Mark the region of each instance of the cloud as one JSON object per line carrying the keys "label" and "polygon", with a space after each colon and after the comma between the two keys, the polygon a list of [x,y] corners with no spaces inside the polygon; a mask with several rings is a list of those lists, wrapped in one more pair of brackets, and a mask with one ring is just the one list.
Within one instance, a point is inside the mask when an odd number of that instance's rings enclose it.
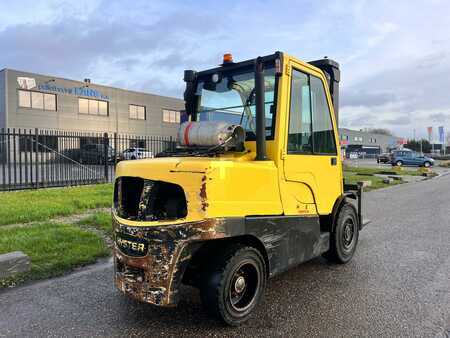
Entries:
{"label": "cloud", "polygon": [[191,1],[136,0],[126,4],[117,0],[50,0],[43,2],[27,0],[23,2],[0,2],[0,68],[9,67],[76,79],[91,78],[93,82],[181,97],[184,85],[182,79],[184,69],[204,69],[219,64],[223,53],[230,51],[238,61],[281,50],[305,60],[317,59],[327,55],[341,63],[341,125],[355,128],[380,127],[389,128],[400,135],[408,136],[414,128],[425,134],[425,127],[436,123],[445,124],[449,130],[450,98],[450,28],[444,15],[450,11],[450,2],[443,0],[428,1],[426,6],[414,2],[358,0],[354,1],[332,0],[324,4],[309,0],[298,3],[286,0],[248,1],[228,1],[226,7],[215,2]]}
{"label": "cloud", "polygon": [[411,123],[411,117],[408,115],[404,115],[393,118],[384,120],[381,121],[382,124],[387,125],[391,125],[395,126],[400,125],[407,125]]}
{"label": "cloud", "polygon": [[444,123],[448,121],[450,121],[450,114],[440,113],[434,113],[429,115],[430,118],[433,122]]}
{"label": "cloud", "polygon": [[357,90],[353,91],[350,91],[343,93],[341,102],[342,106],[364,106],[368,107],[379,106],[395,101],[396,98],[394,93],[386,92],[378,92],[362,91]]}

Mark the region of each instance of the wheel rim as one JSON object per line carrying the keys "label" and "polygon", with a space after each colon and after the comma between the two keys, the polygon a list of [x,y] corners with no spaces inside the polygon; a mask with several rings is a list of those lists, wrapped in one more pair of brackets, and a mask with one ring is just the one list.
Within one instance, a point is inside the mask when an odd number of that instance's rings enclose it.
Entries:
{"label": "wheel rim", "polygon": [[397,166],[401,166],[402,164],[401,160],[400,162],[399,160],[397,163]]}
{"label": "wheel rim", "polygon": [[425,162],[424,166],[427,167],[429,167],[431,165],[427,162]]}
{"label": "wheel rim", "polygon": [[242,312],[251,307],[256,298],[260,283],[258,269],[254,263],[250,261],[242,263],[235,271],[232,276],[229,289],[229,299],[231,307],[238,312]]}
{"label": "wheel rim", "polygon": [[343,229],[342,232],[342,245],[344,250],[348,252],[351,251],[351,250],[354,245],[356,238],[356,228],[355,224],[351,218],[348,218],[344,223]]}

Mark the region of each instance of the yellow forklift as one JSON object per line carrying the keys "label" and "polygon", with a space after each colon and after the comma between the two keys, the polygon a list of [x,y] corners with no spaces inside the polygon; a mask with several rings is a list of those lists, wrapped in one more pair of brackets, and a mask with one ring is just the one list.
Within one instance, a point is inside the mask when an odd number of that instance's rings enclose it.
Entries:
{"label": "yellow forklift", "polygon": [[247,320],[262,298],[267,279],[301,263],[321,255],[336,263],[348,263],[355,254],[359,233],[363,226],[361,211],[362,190],[359,185],[344,185],[337,124],[340,73],[338,63],[327,58],[307,63],[281,52],[242,62],[233,62],[231,54],[225,54],[223,62],[219,67],[199,72],[188,70],[184,72],[186,119],[180,124],[177,146],[158,154],[156,158],[121,162],[117,165],[113,209],[115,285],[126,295],[140,301],[162,306],[177,305],[181,283],[199,288],[203,305],[208,312],[230,325],[238,325]]}

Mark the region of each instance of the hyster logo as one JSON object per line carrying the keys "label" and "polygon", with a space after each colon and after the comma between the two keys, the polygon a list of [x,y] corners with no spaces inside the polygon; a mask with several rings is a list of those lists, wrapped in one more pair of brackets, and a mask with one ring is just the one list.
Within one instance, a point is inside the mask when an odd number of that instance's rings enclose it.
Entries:
{"label": "hyster logo", "polygon": [[145,245],[141,243],[137,243],[127,240],[119,238],[117,241],[117,242],[121,247],[134,250],[135,251],[137,251],[144,252],[145,248]]}
{"label": "hyster logo", "polygon": [[[132,256],[145,256],[147,250],[147,246],[145,240],[140,238],[133,238],[130,236],[128,236],[124,234],[119,234],[121,235],[117,235],[116,242],[119,248],[126,254]],[[132,238],[124,238],[122,237],[130,237]]]}

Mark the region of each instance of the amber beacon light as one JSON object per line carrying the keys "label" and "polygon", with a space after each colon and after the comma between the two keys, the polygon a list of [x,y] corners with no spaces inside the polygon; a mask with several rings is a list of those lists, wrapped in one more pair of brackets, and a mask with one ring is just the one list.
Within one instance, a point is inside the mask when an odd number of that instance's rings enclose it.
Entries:
{"label": "amber beacon light", "polygon": [[233,63],[233,57],[231,53],[225,53],[223,56],[223,63],[225,64],[229,63]]}

